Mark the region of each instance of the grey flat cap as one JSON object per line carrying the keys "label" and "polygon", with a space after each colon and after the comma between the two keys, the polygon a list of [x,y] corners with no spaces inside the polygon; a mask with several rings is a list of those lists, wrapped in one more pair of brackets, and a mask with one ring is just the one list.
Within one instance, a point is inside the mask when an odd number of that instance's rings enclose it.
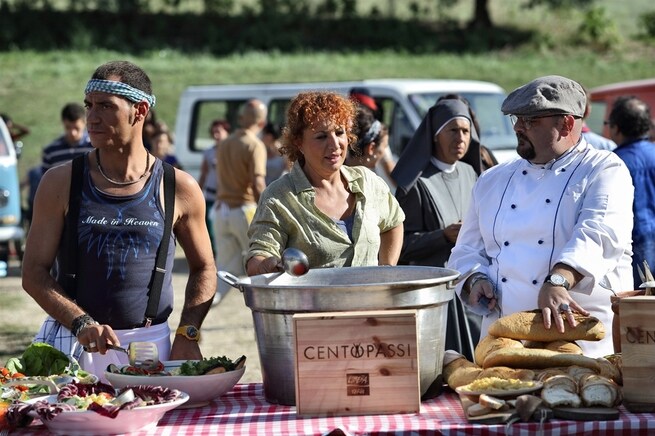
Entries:
{"label": "grey flat cap", "polygon": [[552,75],[538,78],[512,91],[503,102],[501,109],[505,115],[532,116],[555,114],[569,114],[579,117],[583,116],[586,104],[586,93],[580,84],[570,79],[560,76]]}

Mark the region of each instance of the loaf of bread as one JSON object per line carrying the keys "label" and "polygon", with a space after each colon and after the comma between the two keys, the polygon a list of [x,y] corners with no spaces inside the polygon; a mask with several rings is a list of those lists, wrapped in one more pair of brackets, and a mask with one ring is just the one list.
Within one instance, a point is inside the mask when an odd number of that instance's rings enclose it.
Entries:
{"label": "loaf of bread", "polygon": [[499,349],[506,348],[523,348],[522,342],[514,339],[492,336],[494,335],[487,335],[479,341],[474,351],[474,355],[475,363],[481,366],[483,363],[486,356]]}
{"label": "loaf of bread", "polygon": [[599,365],[600,371],[600,375],[612,380],[619,385],[623,386],[622,373],[622,364],[621,353],[618,354],[610,355],[603,358],[598,358],[596,359]]}
{"label": "loaf of bread", "polygon": [[550,350],[564,353],[577,354],[582,355],[583,351],[575,342],[571,341],[558,340],[558,341],[547,342],[529,341],[524,341],[523,344],[525,348],[538,348]]}
{"label": "loaf of bread", "polygon": [[541,393],[541,397],[549,407],[562,407],[566,406],[573,407],[581,407],[582,401],[578,393],[578,384],[573,378],[567,375],[555,375],[544,381]]}
{"label": "loaf of bread", "polygon": [[579,384],[580,395],[583,404],[587,407],[613,407],[621,403],[621,390],[616,384],[607,378],[596,374],[588,374],[581,377]]}
{"label": "loaf of bread", "polygon": [[497,366],[507,366],[513,368],[522,368],[535,369],[559,367],[567,367],[572,365],[576,365],[590,368],[597,372],[600,372],[599,365],[596,359],[580,355],[564,353],[559,353],[554,351],[542,349],[514,348],[509,348],[505,349],[500,349],[488,355],[483,362],[483,368],[489,368]]}
{"label": "loaf of bread", "polygon": [[448,363],[444,362],[443,373],[444,380],[452,389],[469,384],[475,380],[482,371],[480,367],[474,363],[469,361],[463,356],[449,361]]}
{"label": "loaf of bread", "polygon": [[502,317],[493,322],[489,327],[488,333],[495,336],[523,340],[546,342],[551,342],[559,340],[572,341],[582,340],[595,341],[602,340],[605,336],[605,329],[602,323],[597,318],[589,316],[583,316],[574,312],[575,319],[577,323],[576,327],[571,327],[568,323],[563,314],[559,314],[563,318],[565,329],[564,333],[559,332],[553,322],[550,329],[546,329],[543,324],[543,316],[540,309],[530,311],[523,311]]}

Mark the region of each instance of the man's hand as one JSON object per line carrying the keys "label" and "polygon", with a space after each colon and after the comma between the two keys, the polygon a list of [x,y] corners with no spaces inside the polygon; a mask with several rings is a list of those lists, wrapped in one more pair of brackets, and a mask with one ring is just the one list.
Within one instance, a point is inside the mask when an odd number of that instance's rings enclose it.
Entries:
{"label": "man's hand", "polygon": [[78,342],[89,352],[98,352],[103,355],[107,353],[107,344],[120,345],[120,342],[112,328],[108,325],[94,324],[89,324],[80,331],[77,337]]}
{"label": "man's hand", "polygon": [[465,289],[469,289],[468,297],[466,301],[468,306],[472,308],[481,308],[482,311],[478,310],[475,312],[480,314],[484,312],[490,313],[496,309],[498,302],[494,290],[494,285],[489,279],[489,278],[482,274],[474,274],[468,278],[464,286]]}

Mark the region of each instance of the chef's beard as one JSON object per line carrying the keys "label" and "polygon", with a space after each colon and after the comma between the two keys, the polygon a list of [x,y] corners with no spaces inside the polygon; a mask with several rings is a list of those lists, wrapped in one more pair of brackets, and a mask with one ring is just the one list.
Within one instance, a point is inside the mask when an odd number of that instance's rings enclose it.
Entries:
{"label": "chef's beard", "polygon": [[519,156],[527,160],[533,160],[536,156],[536,152],[534,146],[528,138],[521,134],[517,134],[518,144],[516,150]]}

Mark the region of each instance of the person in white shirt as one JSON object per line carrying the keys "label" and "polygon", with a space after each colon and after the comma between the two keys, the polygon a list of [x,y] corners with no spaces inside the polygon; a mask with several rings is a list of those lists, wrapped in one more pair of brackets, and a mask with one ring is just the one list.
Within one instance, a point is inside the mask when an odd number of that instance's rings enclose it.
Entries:
{"label": "person in white shirt", "polygon": [[[484,317],[481,337],[485,337],[489,324],[499,317],[519,311],[541,309],[545,327],[564,332],[564,322],[575,326],[574,312],[597,317],[610,333],[612,319],[610,297],[614,291],[632,289],[631,246],[633,188],[628,168],[614,153],[594,148],[584,140],[581,133],[586,99],[584,91],[577,82],[561,76],[547,76],[536,79],[510,93],[502,105],[503,113],[511,116],[518,141],[517,152],[523,158],[496,166],[483,173],[474,186],[471,204],[448,262],[450,268],[465,272],[478,263],[482,267],[456,288],[463,301]],[[613,353],[612,338],[609,334],[599,342],[579,341],[585,355],[597,357]]]}

